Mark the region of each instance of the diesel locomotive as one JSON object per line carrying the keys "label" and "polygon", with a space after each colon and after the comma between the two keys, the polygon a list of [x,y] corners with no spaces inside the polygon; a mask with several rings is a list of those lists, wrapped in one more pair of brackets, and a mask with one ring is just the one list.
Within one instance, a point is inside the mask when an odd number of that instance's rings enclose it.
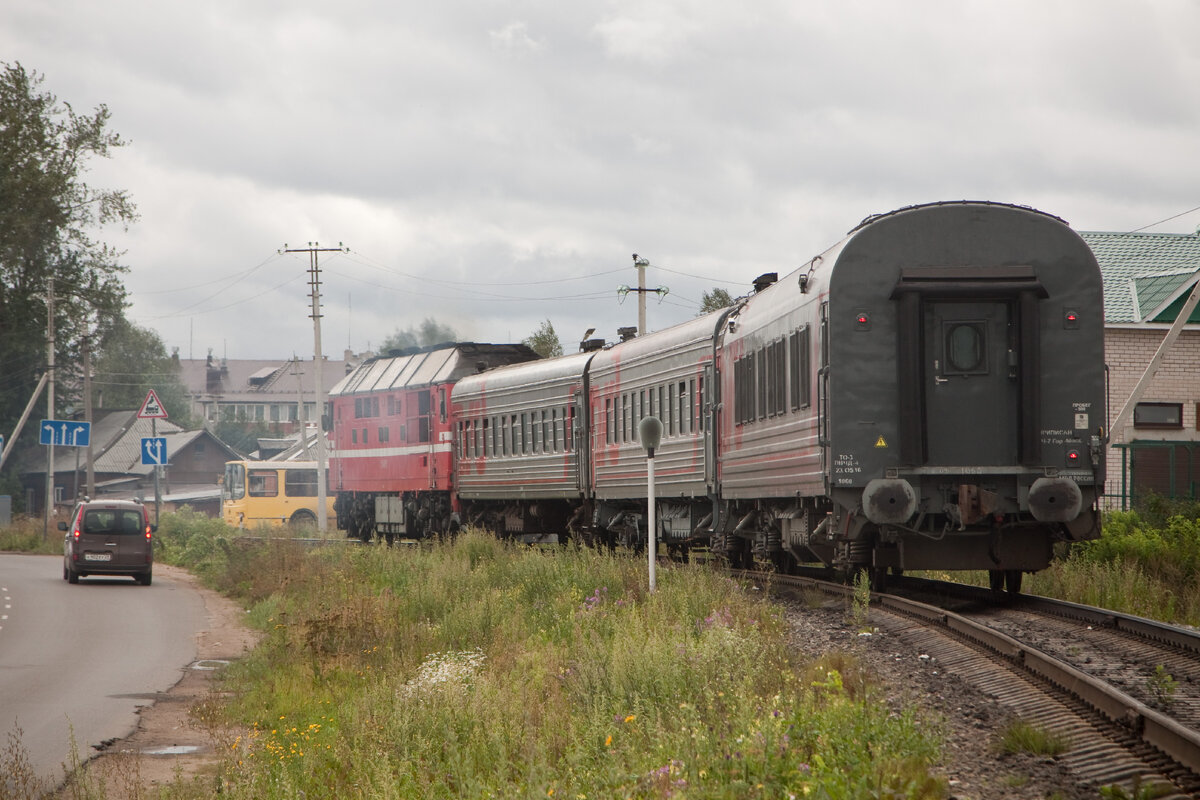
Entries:
{"label": "diesel locomotive", "polygon": [[[783,278],[765,274],[733,305],[661,331],[554,359],[540,359],[516,345],[450,344],[376,359],[362,365],[331,391],[335,444],[330,469],[340,526],[358,536],[421,536],[471,523],[530,540],[567,534],[589,542],[635,546],[646,541],[646,454],[638,440],[638,421],[652,414],[664,423],[656,453],[657,539],[676,552],[702,547],[736,565],[767,561],[782,570],[813,561],[844,571],[867,570],[876,581],[903,569],[988,570],[994,587],[1019,591],[1022,574],[1048,566],[1054,543],[1099,537],[1106,421],[1101,274],[1092,252],[1063,220],[1032,208],[996,203],[963,201],[912,206],[865,219],[841,241]],[[422,373],[413,360],[454,366]]]}

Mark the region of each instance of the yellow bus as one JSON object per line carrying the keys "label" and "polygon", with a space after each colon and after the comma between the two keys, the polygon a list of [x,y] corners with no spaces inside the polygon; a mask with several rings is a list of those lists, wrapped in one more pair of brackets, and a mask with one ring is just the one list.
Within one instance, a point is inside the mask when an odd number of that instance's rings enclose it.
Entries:
{"label": "yellow bus", "polygon": [[[224,520],[231,526],[249,529],[261,526],[302,525],[315,525],[318,520],[318,464],[314,461],[241,461],[226,461],[221,491]],[[327,519],[330,528],[335,528],[334,496],[327,497]]]}

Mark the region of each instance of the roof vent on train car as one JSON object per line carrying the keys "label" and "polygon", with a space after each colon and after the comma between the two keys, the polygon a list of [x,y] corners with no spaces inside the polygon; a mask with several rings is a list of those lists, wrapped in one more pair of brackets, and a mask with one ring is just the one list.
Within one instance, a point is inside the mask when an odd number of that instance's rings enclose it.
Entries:
{"label": "roof vent on train car", "polygon": [[753,286],[755,293],[760,292],[777,282],[778,276],[776,272],[771,272],[758,276],[753,282]]}
{"label": "roof vent on train car", "polygon": [[617,332],[621,342],[629,341],[637,336],[638,330],[639,329],[635,326],[618,327]]}

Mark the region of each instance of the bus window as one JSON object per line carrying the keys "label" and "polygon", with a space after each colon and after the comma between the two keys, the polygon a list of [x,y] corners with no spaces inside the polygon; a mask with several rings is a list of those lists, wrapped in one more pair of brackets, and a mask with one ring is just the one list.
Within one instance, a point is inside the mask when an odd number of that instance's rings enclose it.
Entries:
{"label": "bus window", "polygon": [[293,469],[285,471],[285,495],[291,497],[314,497],[318,496],[317,477],[317,471],[306,469]]}
{"label": "bus window", "polygon": [[250,470],[248,483],[250,497],[273,497],[278,495],[278,475],[276,470]]}
{"label": "bus window", "polygon": [[237,463],[228,463],[226,467],[222,490],[225,497],[234,500],[240,500],[245,496],[246,488],[245,480],[246,476],[245,465]]}

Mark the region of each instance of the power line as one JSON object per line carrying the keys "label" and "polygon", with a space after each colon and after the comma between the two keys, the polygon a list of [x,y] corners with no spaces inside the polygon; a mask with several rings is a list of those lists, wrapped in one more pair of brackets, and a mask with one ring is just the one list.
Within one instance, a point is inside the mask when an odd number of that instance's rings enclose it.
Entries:
{"label": "power line", "polygon": [[1133,233],[1140,232],[1152,227],[1165,223],[1194,212],[1200,210],[1200,206],[1198,206],[1188,210],[1150,224],[1141,227],[1127,232],[1128,233]]}

